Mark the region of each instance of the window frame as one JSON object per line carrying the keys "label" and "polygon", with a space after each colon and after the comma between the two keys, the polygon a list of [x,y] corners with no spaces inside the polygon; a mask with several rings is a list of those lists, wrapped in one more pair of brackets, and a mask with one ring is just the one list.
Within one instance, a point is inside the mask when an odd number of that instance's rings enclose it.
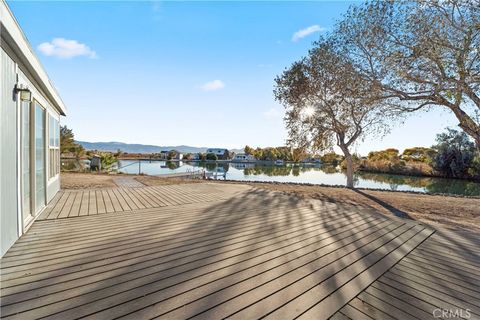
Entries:
{"label": "window frame", "polygon": [[[58,118],[50,112],[48,112],[48,152],[49,156],[48,171],[48,182],[57,179],[60,173],[60,122]],[[51,144],[52,138],[52,134],[53,136],[53,144]],[[53,135],[52,133],[52,127],[53,128]]]}

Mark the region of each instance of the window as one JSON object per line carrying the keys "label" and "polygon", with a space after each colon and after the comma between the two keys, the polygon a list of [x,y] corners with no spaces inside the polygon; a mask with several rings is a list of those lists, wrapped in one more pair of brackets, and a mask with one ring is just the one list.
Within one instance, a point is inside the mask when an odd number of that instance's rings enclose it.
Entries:
{"label": "window", "polygon": [[53,178],[59,174],[60,170],[60,144],[59,142],[60,138],[59,125],[59,121],[54,117],[50,115],[49,118],[49,179]]}
{"label": "window", "polygon": [[45,181],[46,177],[45,168],[46,137],[45,126],[45,109],[39,104],[35,101],[35,122],[34,126],[35,146],[35,163],[34,161],[35,169],[35,212],[38,212],[45,204]]}

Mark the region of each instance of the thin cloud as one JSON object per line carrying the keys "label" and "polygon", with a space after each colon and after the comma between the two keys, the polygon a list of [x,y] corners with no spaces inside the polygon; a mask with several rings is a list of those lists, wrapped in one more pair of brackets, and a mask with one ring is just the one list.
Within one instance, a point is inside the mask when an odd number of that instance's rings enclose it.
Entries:
{"label": "thin cloud", "polygon": [[79,56],[85,56],[91,58],[97,58],[97,53],[85,44],[81,43],[76,40],[70,40],[62,38],[55,38],[50,42],[46,42],[42,43],[37,47],[39,51],[43,54],[47,56],[52,56],[60,58],[67,59]]}
{"label": "thin cloud", "polygon": [[321,32],[326,31],[326,28],[322,27],[318,25],[313,25],[306,28],[300,30],[294,33],[291,40],[295,42],[313,33],[317,32]]}
{"label": "thin cloud", "polygon": [[201,86],[199,87],[204,91],[214,91],[222,89],[225,87],[225,83],[223,81],[219,80],[215,80],[207,82]]}

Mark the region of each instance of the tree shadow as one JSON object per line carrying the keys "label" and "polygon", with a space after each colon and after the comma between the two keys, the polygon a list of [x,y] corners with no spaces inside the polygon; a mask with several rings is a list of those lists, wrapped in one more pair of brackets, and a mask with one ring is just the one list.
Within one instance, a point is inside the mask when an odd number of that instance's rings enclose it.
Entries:
{"label": "tree shadow", "polygon": [[409,219],[414,220],[411,216],[407,213],[406,212],[394,207],[391,205],[375,197],[360,190],[356,189],[351,189],[355,192],[375,202],[383,207],[396,216],[396,217]]}

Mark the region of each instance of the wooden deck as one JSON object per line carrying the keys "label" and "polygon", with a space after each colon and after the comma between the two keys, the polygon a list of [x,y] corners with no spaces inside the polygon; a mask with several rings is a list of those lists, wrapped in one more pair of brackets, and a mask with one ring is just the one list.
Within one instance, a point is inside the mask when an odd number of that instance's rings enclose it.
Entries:
{"label": "wooden deck", "polygon": [[[480,317],[480,241],[472,235],[439,232],[413,221],[390,218],[365,209],[314,200],[304,200],[277,193],[236,185],[210,183],[159,187],[66,192],[58,196],[55,203],[7,253],[1,261],[1,317],[8,319],[74,319],[79,318],[102,319],[191,319],[255,319],[259,318],[282,319],[393,319],[433,319],[433,308],[469,310],[472,319]],[[74,217],[78,203],[87,203],[96,209]],[[113,194],[118,201],[117,211],[107,211],[108,198],[113,203]],[[98,210],[100,196],[105,206],[105,212]],[[130,205],[128,210],[121,206],[120,199]]]}
{"label": "wooden deck", "polygon": [[[340,319],[427,319],[434,317],[438,318],[469,319],[480,319],[480,240],[478,236],[464,233],[460,234],[438,231],[424,242],[341,309],[333,318]],[[442,316],[442,312],[447,312],[448,316]]]}
{"label": "wooden deck", "polygon": [[227,186],[223,188],[216,187],[212,184],[186,184],[181,187],[177,185],[171,185],[134,188],[130,187],[123,187],[103,189],[78,190],[60,191],[49,204],[37,220],[45,220],[72,217],[94,215],[106,213],[120,212],[177,205],[215,201],[226,199],[236,192],[239,188]]}

